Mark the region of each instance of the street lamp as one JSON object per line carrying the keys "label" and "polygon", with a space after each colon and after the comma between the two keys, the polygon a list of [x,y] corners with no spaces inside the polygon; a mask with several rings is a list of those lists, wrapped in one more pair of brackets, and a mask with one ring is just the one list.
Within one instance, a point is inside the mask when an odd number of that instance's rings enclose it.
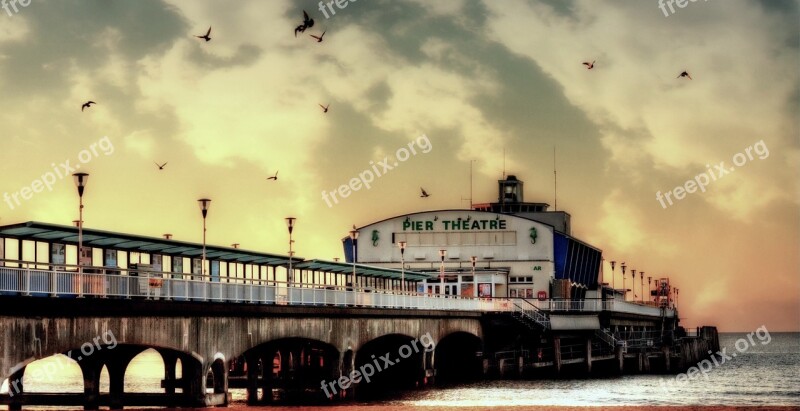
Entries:
{"label": "street lamp", "polygon": [[443,288],[444,286],[444,260],[446,256],[447,252],[444,248],[439,250],[439,255],[441,260],[440,273],[440,281],[442,288],[441,292],[444,292]]}
{"label": "street lamp", "polygon": [[471,272],[473,280],[474,282],[475,276],[475,271],[477,259],[477,256],[471,256],[470,259],[472,267],[472,271]]}
{"label": "street lamp", "polygon": [[78,257],[79,287],[79,297],[83,297],[82,282],[83,284],[82,271],[82,242],[83,208],[84,208],[82,199],[85,188],[88,181],[89,174],[85,173],[74,173],[73,175],[76,186],[78,190],[79,198],[79,213],[78,226],[79,230],[78,247]]}
{"label": "street lamp", "polygon": [[354,291],[356,287],[356,243],[359,234],[358,230],[354,229],[350,231],[350,235],[352,246],[353,271],[352,276],[352,287]]}
{"label": "street lamp", "polygon": [[292,261],[293,253],[293,243],[292,236],[294,225],[296,218],[294,217],[286,217],[285,220],[287,224],[289,236],[289,262],[287,276],[287,282],[289,287],[292,287],[293,277]]}
{"label": "street lamp", "polygon": [[[652,277],[648,275],[648,294],[652,294],[651,293],[651,289],[652,291],[651,284]],[[649,297],[651,296],[649,295],[648,296],[648,303],[651,299]]]}
{"label": "street lamp", "polygon": [[206,221],[207,215],[211,200],[206,198],[201,199],[197,200],[200,208],[203,220],[203,245],[202,252],[201,271],[201,275],[205,275],[206,249]]}
{"label": "street lamp", "polygon": [[625,281],[625,277],[626,265],[624,261],[623,263],[622,261],[621,266],[623,277],[623,289],[624,295],[623,299],[625,302],[626,298]]}
{"label": "street lamp", "polygon": [[644,271],[640,271],[640,301],[643,302],[644,302],[643,285],[643,283]]}
{"label": "street lamp", "polygon": [[612,274],[612,290],[616,291],[615,290],[615,271],[616,261],[612,260],[611,262]]}
{"label": "street lamp", "polygon": [[401,254],[401,289],[404,294],[406,290],[406,288],[404,276],[404,253],[407,243],[406,241],[400,241],[398,244]]}
{"label": "street lamp", "polygon": [[636,270],[634,269],[632,269],[632,289],[631,287],[632,295],[632,302],[635,302],[635,284]]}

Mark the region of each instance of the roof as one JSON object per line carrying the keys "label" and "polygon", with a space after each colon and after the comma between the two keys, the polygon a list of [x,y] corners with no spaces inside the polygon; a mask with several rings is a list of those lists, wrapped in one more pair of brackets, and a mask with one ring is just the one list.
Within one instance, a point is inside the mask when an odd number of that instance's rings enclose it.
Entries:
{"label": "roof", "polygon": [[[334,262],[314,259],[305,261],[294,265],[293,267],[299,269],[314,270],[338,273],[352,273],[354,265],[357,275],[395,279],[401,279],[403,276],[403,271],[398,269],[394,269],[358,264],[339,262]],[[429,275],[418,271],[405,270],[404,275],[406,280],[418,281],[430,278],[433,278]]]}
{"label": "roof", "polygon": [[[186,257],[201,257],[203,248],[202,244],[193,243],[155,237],[151,237],[84,228],[83,233],[83,245],[88,246],[108,248],[135,252],[154,253]],[[29,221],[24,223],[0,226],[0,236],[24,240],[78,244],[78,227],[68,226]],[[210,245],[206,245],[206,258],[215,260],[273,266],[279,266],[288,265],[289,257],[281,255]],[[302,261],[302,258],[292,257],[293,261]]]}

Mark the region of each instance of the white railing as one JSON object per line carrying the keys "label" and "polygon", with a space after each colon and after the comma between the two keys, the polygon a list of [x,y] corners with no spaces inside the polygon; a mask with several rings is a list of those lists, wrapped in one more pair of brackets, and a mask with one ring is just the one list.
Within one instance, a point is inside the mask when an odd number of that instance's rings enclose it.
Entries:
{"label": "white railing", "polygon": [[[629,302],[614,300],[591,299],[577,300],[565,300],[551,299],[549,300],[527,300],[539,309],[546,312],[580,312],[595,313],[603,311],[607,311],[623,313],[638,314],[650,316],[662,316],[662,308],[651,305]],[[664,314],[668,317],[674,316],[674,310],[668,308],[664,308]]]}
{"label": "white railing", "polygon": [[84,267],[83,272],[11,267],[0,267],[0,295],[12,295],[51,297],[98,297],[139,298],[157,300],[235,302],[244,303],[321,306],[350,306],[387,308],[475,311],[509,311],[510,307],[507,300],[484,299],[411,293],[367,288],[357,288],[315,284],[290,285],[284,282],[253,279],[231,279],[198,275],[175,274],[176,278],[171,278],[172,273],[139,272],[133,269],[108,269]]}
{"label": "white railing", "polygon": [[68,297],[109,297],[250,303],[289,305],[321,305],[416,309],[453,310],[491,312],[518,312],[544,326],[549,326],[548,312],[594,312],[607,311],[655,316],[673,317],[675,310],[614,300],[589,299],[581,300],[543,300],[511,298],[474,298],[415,293],[364,287],[349,287],[326,284],[290,284],[285,282],[260,279],[233,278],[205,275],[154,271],[147,269],[128,268],[82,267],[2,260],[0,267],[0,295]]}

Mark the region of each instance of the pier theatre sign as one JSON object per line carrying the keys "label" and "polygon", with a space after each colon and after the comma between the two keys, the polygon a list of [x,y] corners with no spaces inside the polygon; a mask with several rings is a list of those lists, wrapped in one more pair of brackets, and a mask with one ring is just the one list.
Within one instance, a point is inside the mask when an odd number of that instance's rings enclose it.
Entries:
{"label": "pier theatre sign", "polygon": [[471,219],[449,220],[435,221],[437,220],[414,220],[406,219],[402,224],[402,231],[435,231],[433,230],[450,231],[481,230],[506,230],[506,220],[492,219],[485,220]]}

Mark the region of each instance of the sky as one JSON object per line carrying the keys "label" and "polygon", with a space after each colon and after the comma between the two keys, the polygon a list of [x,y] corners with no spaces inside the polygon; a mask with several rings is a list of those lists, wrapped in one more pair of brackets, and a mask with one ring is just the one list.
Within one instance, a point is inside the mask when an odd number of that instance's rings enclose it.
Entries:
{"label": "sky", "polygon": [[[287,216],[296,216],[295,249],[301,257],[329,259],[343,256],[341,241],[350,228],[409,212],[469,207],[471,163],[474,203],[495,201],[497,181],[505,172],[525,181],[525,200],[554,203],[554,147],[556,152],[558,209],[571,213],[573,235],[603,250],[605,261],[617,260],[655,277],[668,277],[680,290],[681,318],[686,326],[716,325],[723,331],[752,331],[764,324],[771,331],[800,330],[800,166],[799,7],[797,1],[690,1],[682,7],[670,1],[359,0],[321,5],[312,1],[50,1],[30,0],[0,10],[0,225],[34,220],[65,225],[77,219],[77,193],[67,171],[90,172],[85,198],[85,227],[153,236],[171,232],[177,240],[201,242],[202,222],[196,199],[209,197],[208,243],[282,254],[288,252]],[[316,23],[296,34],[305,10]],[[348,194],[336,190],[357,178]],[[366,186],[367,170],[381,172]],[[212,26],[211,41],[199,39]],[[420,186],[432,195],[420,199]]]}

